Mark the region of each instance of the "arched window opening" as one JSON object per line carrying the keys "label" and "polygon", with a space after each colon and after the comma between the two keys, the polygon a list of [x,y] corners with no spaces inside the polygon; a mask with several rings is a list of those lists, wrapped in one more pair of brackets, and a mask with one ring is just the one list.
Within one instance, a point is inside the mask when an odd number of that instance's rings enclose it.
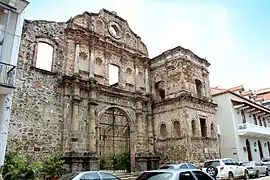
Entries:
{"label": "arched window opening", "polygon": [[263,123],[266,128],[267,126],[266,121],[264,117],[263,119]]}
{"label": "arched window opening", "polygon": [[164,81],[160,81],[156,83],[155,84],[155,88],[156,94],[159,100],[165,100],[165,92],[164,85]]}
{"label": "arched window opening", "polygon": [[202,97],[202,84],[200,80],[196,79],[195,81],[196,91],[198,97]]}
{"label": "arched window opening", "polygon": [[47,71],[51,71],[52,70],[53,52],[53,46],[52,46],[48,44],[43,42],[39,42],[37,45],[36,60],[35,64],[36,68],[42,69]]}
{"label": "arched window opening", "polygon": [[258,123],[256,117],[255,113],[254,115],[253,113],[254,124],[257,125]]}
{"label": "arched window opening", "polygon": [[262,126],[262,121],[259,115],[258,117],[259,125]]}
{"label": "arched window opening", "polygon": [[269,157],[270,155],[270,144],[268,140],[267,142],[268,149]]}
{"label": "arched window opening", "polygon": [[196,125],[195,120],[192,120],[191,124],[192,126],[192,132],[193,136],[196,136]]}
{"label": "arched window opening", "polygon": [[162,138],[166,138],[168,133],[167,130],[167,128],[165,124],[161,124],[160,127],[160,134]]}
{"label": "arched window opening", "polygon": [[264,156],[263,155],[263,153],[262,146],[260,140],[258,140],[258,145],[260,157],[261,160]]}
{"label": "arched window opening", "polygon": [[180,124],[179,121],[174,121],[173,125],[175,134],[178,138],[179,137],[181,136]]}
{"label": "arched window opening", "polygon": [[250,143],[248,139],[246,139],[246,147],[248,155],[248,160],[251,161],[252,161],[252,155],[251,150]]}

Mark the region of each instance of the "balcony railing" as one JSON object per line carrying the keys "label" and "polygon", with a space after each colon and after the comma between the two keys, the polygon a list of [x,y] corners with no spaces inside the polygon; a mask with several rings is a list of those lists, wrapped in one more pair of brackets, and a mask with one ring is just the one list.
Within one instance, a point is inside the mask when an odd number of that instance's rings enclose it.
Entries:
{"label": "balcony railing", "polygon": [[0,85],[4,86],[13,87],[14,87],[14,78],[16,66],[1,62],[0,63]]}
{"label": "balcony railing", "polygon": [[240,124],[238,126],[238,135],[254,137],[268,137],[269,139],[270,135],[270,128],[268,127],[261,126],[253,124],[254,123],[250,123],[246,122],[248,123]]}

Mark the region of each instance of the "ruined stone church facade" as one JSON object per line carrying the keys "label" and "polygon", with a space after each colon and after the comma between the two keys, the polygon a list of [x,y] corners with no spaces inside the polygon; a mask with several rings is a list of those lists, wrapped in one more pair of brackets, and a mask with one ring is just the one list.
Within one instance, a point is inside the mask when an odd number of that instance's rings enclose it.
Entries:
{"label": "ruined stone church facade", "polygon": [[13,100],[8,149],[20,149],[35,158],[42,158],[60,152],[64,153],[65,158],[71,169],[76,170],[99,168],[109,169],[115,163],[113,159],[120,154],[127,154],[130,159],[131,171],[150,169],[156,167],[161,159],[168,160],[197,162],[206,159],[218,157],[218,149],[216,123],[214,116],[216,105],[212,103],[210,92],[208,62],[186,49],[179,47],[169,50],[154,58],[149,60],[147,49],[141,38],[130,29],[128,23],[114,12],[103,9],[98,13],[90,13],[86,12],[73,18],[66,22],[55,22],[39,20],[33,21],[26,20],[24,24],[16,77],[16,89]]}

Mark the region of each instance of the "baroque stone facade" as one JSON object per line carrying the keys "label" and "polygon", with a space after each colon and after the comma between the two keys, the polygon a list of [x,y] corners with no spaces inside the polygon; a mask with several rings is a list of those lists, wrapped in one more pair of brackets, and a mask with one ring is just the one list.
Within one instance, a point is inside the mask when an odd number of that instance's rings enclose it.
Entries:
{"label": "baroque stone facade", "polygon": [[[149,169],[157,166],[161,152],[170,159],[179,160],[199,161],[198,157],[207,158],[217,156],[217,137],[214,113],[216,105],[211,100],[208,73],[207,69],[209,65],[207,61],[196,56],[192,52],[181,47],[174,48],[153,59],[149,60],[147,49],[141,38],[130,29],[127,22],[112,12],[102,9],[98,14],[86,12],[73,18],[66,22],[34,21],[25,20],[22,37],[17,72],[16,90],[14,94],[10,128],[9,149],[19,148],[36,158],[40,158],[59,152],[63,152],[71,170],[76,170],[100,168],[104,160],[108,169],[112,163],[111,154],[128,153],[130,157],[130,166],[132,171]],[[40,55],[44,46],[52,50]],[[173,155],[184,151],[181,157]],[[116,69],[114,76],[110,73]]]}

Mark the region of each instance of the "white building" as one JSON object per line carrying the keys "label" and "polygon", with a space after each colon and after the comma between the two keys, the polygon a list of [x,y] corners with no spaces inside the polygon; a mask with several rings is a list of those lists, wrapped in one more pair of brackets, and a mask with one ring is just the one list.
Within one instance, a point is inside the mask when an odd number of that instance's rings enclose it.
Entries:
{"label": "white building", "polygon": [[12,92],[15,87],[15,79],[16,68],[19,50],[20,40],[22,29],[23,23],[23,19],[24,11],[28,4],[28,2],[24,0],[0,0],[0,167],[2,167],[4,162],[5,152],[6,148],[8,131],[9,123],[11,108],[12,96]]}
{"label": "white building", "polygon": [[270,156],[270,110],[263,106],[240,95],[229,90],[224,91],[214,91],[217,93],[212,94],[214,102],[218,104],[218,108],[216,114],[216,119],[220,130],[220,134],[219,138],[220,142],[220,154],[222,158],[228,157],[229,158],[233,158],[239,161],[245,161],[249,160],[260,161],[262,157]]}

